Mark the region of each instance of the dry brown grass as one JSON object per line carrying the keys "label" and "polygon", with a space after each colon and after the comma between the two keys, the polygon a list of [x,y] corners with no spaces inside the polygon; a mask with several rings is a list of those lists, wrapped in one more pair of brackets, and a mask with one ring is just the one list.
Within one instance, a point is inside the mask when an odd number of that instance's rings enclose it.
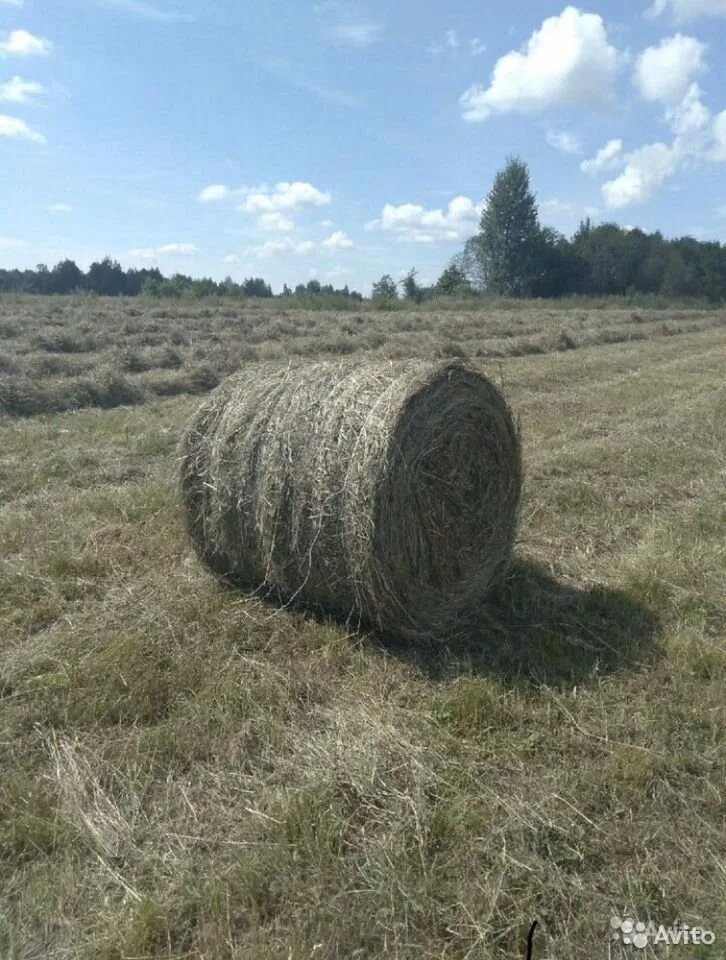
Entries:
{"label": "dry brown grass", "polygon": [[[724,395],[725,334],[706,318],[663,315],[672,335],[501,359],[488,368],[521,418],[526,479],[519,537],[509,575],[490,596],[477,644],[404,645],[288,610],[218,584],[189,550],[175,484],[175,450],[182,428],[200,401],[185,395],[112,409],[0,420],[0,957],[63,960],[343,960],[523,960],[526,930],[539,918],[534,960],[607,957],[607,924],[612,912],[711,928],[718,938],[710,953],[677,946],[670,955],[718,959],[726,943],[725,710]],[[432,342],[396,328],[390,316],[388,341],[416,352]],[[449,315],[447,334],[466,345],[477,317]],[[148,318],[158,323],[207,324],[190,316]],[[0,329],[23,325],[5,304]],[[115,318],[121,305],[100,302],[93,310]],[[560,321],[523,310],[532,326]]]}
{"label": "dry brown grass", "polygon": [[570,303],[501,302],[471,306],[459,312],[432,304],[409,310],[378,311],[365,304],[355,311],[286,310],[279,302],[170,302],[93,298],[51,298],[4,295],[0,300],[0,412],[22,416],[99,406],[106,407],[150,400],[155,397],[208,392],[243,363],[301,357],[314,358],[369,354],[390,359],[464,358],[485,360],[560,352],[600,344],[658,338],[722,326],[725,314],[722,309],[632,309],[619,306],[578,307]]}

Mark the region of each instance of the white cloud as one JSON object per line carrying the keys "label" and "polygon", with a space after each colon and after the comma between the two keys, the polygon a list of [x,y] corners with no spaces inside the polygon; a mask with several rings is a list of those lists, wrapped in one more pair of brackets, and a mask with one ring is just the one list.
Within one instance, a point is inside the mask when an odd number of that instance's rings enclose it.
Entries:
{"label": "white cloud", "polygon": [[637,87],[644,99],[673,105],[681,101],[687,93],[693,77],[704,69],[703,59],[706,48],[704,44],[692,37],[677,34],[671,37],[663,39],[658,46],[652,46],[643,51],[637,59],[634,78]]}
{"label": "white cloud", "polygon": [[656,17],[669,10],[676,22],[683,22],[700,17],[715,16],[726,16],[726,0],[654,0],[652,6],[645,12],[648,17]]}
{"label": "white cloud", "polygon": [[253,188],[247,191],[245,198],[239,209],[245,212],[259,214],[276,211],[293,211],[308,207],[319,207],[331,204],[331,195],[318,189],[308,182],[294,181],[296,182],[278,182],[272,191],[266,187]]}
{"label": "white cloud", "polygon": [[618,177],[602,185],[602,194],[607,206],[612,209],[617,209],[646,201],[661,184],[678,169],[679,157],[677,151],[661,142],[642,147],[626,155],[626,166]]}
{"label": "white cloud", "polygon": [[[607,162],[618,163],[624,168],[618,176],[602,185],[602,194],[608,208],[616,209],[646,201],[670,177],[685,166],[690,167],[705,161],[726,162],[726,110],[713,119],[710,110],[702,101],[702,92],[697,82],[692,80],[692,75],[703,68],[704,46],[698,41],[678,35],[664,41],[656,48],[649,48],[638,61],[636,81],[646,99],[665,104],[664,118],[675,137],[670,145],[660,142],[647,145],[623,155],[620,142],[611,141],[594,159],[581,165],[584,171],[596,173],[607,167]],[[605,163],[599,163],[610,146],[614,147]]]}
{"label": "white cloud", "polygon": [[481,205],[476,206],[470,198],[459,196],[450,201],[446,210],[438,209],[427,210],[422,205],[408,203],[399,205],[385,204],[380,217],[367,224],[366,228],[370,230],[378,229],[396,234],[398,239],[405,242],[428,243],[452,241],[459,241],[467,238],[476,232],[481,212]]}
{"label": "white cloud", "polygon": [[532,34],[523,51],[513,51],[500,58],[495,65],[488,89],[476,84],[460,97],[463,119],[472,122],[484,120],[493,114],[510,112],[535,113],[560,103],[576,103],[591,107],[603,107],[612,100],[612,84],[622,58],[617,49],[608,43],[604,22],[599,15],[583,12],[572,6],[567,6],[560,15],[549,18]]}
{"label": "white cloud", "polygon": [[258,225],[262,230],[288,232],[295,229],[294,214],[305,209],[324,207],[330,204],[332,199],[331,194],[318,189],[309,182],[299,181],[290,182],[280,181],[271,188],[266,185],[247,187],[232,188],[224,184],[212,184],[203,188],[197,196],[197,200],[202,203],[211,203],[234,199],[240,202],[237,208],[244,213],[256,216]]}
{"label": "white cloud", "polygon": [[289,237],[279,239],[269,240],[261,244],[248,247],[245,251],[245,256],[254,256],[258,259],[271,259],[275,257],[287,254],[293,254],[304,255],[310,253],[316,245],[310,241],[295,242]]}
{"label": "white cloud", "polygon": [[578,136],[569,132],[565,131],[548,130],[546,135],[547,143],[555,149],[567,154],[578,154],[582,152],[581,142]]}
{"label": "white cloud", "polygon": [[161,23],[189,22],[194,19],[191,15],[172,10],[166,10],[141,0],[98,0],[102,5],[118,9],[144,19]]}
{"label": "white cloud", "polygon": [[480,41],[478,37],[469,39],[467,42],[460,37],[455,29],[450,29],[445,32],[443,40],[439,42],[431,44],[428,49],[431,54],[436,55],[440,55],[446,53],[458,54],[459,50],[466,50],[470,56],[478,56],[486,51],[486,45]]}
{"label": "white cloud", "polygon": [[329,250],[340,250],[349,249],[354,246],[353,241],[351,241],[343,231],[336,231],[329,237],[326,240],[322,241],[322,246]]}
{"label": "white cloud", "polygon": [[584,206],[584,212],[585,216],[591,218],[596,218],[600,216],[600,211],[598,207],[590,206]]}
{"label": "white cloud", "polygon": [[47,141],[43,135],[29,127],[27,123],[22,119],[0,114],[0,136],[11,138],[28,140],[40,144],[45,144]]}
{"label": "white cloud", "polygon": [[[693,82],[680,103],[667,109],[665,115],[671,129],[681,141],[681,147],[689,152],[701,149],[703,137],[696,136],[703,132],[709,124],[711,117],[710,110],[702,103],[701,98],[702,93],[698,84]],[[687,143],[682,138],[689,137],[691,142]]]}
{"label": "white cloud", "polygon": [[334,221],[333,221],[329,219],[323,219],[325,220],[320,221],[320,225],[324,227],[331,227],[334,225]]}
{"label": "white cloud", "polygon": [[0,250],[8,250],[15,249],[25,246],[25,241],[17,238],[0,236]]}
{"label": "white cloud", "polygon": [[714,117],[712,128],[712,135],[715,142],[709,154],[709,159],[718,162],[726,162],[726,109]]}
{"label": "white cloud", "polygon": [[202,189],[198,195],[197,200],[203,203],[213,202],[223,200],[227,198],[231,195],[231,191],[228,186],[221,184],[213,184]]}
{"label": "white cloud", "polygon": [[24,30],[20,29],[11,31],[5,40],[0,42],[0,57],[11,56],[20,56],[45,55],[51,52],[52,42]]}
{"label": "white cloud", "polygon": [[554,198],[543,202],[540,206],[540,209],[546,213],[554,216],[572,214],[573,212],[573,205],[567,201],[562,201],[556,198]]}
{"label": "white cloud", "polygon": [[351,3],[335,2],[332,0],[314,5],[314,10],[328,37],[336,44],[365,48],[380,39],[383,31],[382,25],[367,15],[359,5]]}
{"label": "white cloud", "polygon": [[[238,209],[244,212],[259,215],[284,211],[291,213],[297,210],[330,205],[331,194],[320,190],[308,182],[300,181],[288,182],[278,182],[272,189],[265,185],[254,187],[242,187],[234,189],[224,184],[212,184],[202,189],[197,197],[198,201],[204,203],[216,202],[235,198],[243,200]],[[272,218],[267,223],[273,223]]]}
{"label": "white cloud", "polygon": [[163,255],[165,254],[174,255],[192,255],[198,253],[199,249],[197,245],[192,243],[175,243],[166,244],[158,248],[158,252]]}
{"label": "white cloud", "polygon": [[234,254],[229,254],[224,257],[224,262],[228,264],[234,264],[239,262],[239,257]]}
{"label": "white cloud", "polygon": [[262,229],[269,230],[278,230],[284,232],[289,232],[295,228],[294,222],[279,211],[270,211],[260,215],[257,222]]}
{"label": "white cloud", "polygon": [[589,175],[594,176],[604,171],[618,168],[623,165],[624,161],[622,154],[622,150],[623,144],[621,139],[611,139],[596,153],[595,157],[581,162],[580,169],[585,173]]}
{"label": "white cloud", "polygon": [[24,0],[0,0],[0,3],[4,3],[11,6],[20,7],[23,5]]}
{"label": "white cloud", "polygon": [[136,248],[129,253],[133,257],[144,260],[155,260],[160,256],[193,255],[199,252],[197,245],[192,243],[185,243],[171,242],[155,248]]}
{"label": "white cloud", "polygon": [[26,103],[30,102],[33,96],[44,94],[45,90],[43,85],[34,81],[28,81],[15,74],[10,80],[0,84],[0,101],[20,103]]}
{"label": "white cloud", "polygon": [[70,205],[63,203],[56,203],[48,206],[48,211],[56,213],[70,213],[74,210]]}

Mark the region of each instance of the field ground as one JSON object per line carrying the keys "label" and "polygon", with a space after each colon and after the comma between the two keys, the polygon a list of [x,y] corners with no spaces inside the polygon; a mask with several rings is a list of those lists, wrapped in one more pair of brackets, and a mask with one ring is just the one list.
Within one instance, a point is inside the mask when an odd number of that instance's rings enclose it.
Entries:
{"label": "field ground", "polygon": [[[489,312],[329,314],[264,310],[5,298],[0,310],[0,570],[0,956],[118,960],[143,957],[248,960],[523,958],[526,930],[539,918],[534,959],[608,958],[607,924],[614,913],[670,924],[677,919],[715,931],[716,946],[659,949],[657,957],[718,958],[726,954],[726,699],[724,505],[726,433],[724,312],[551,311],[533,307]],[[185,538],[174,482],[176,440],[200,393],[232,365],[261,356],[337,354],[355,349],[403,355],[470,355],[498,380],[521,419],[527,477],[517,559],[482,611],[480,643],[463,648],[411,649],[289,612],[222,587],[198,565]],[[114,403],[90,390],[102,367]],[[32,415],[90,399],[87,410]],[[118,383],[130,384],[135,405],[120,405]],[[158,384],[187,378],[165,398]]]}
{"label": "field ground", "polygon": [[591,345],[674,336],[724,325],[724,311],[710,308],[696,310],[623,308],[603,299],[597,309],[587,309],[577,300],[555,303],[504,301],[476,311],[469,300],[449,307],[432,302],[410,311],[376,311],[366,302],[346,311],[282,309],[277,301],[167,302],[121,299],[4,296],[0,310],[0,414],[31,415],[95,406],[103,408],[142,403],[156,398],[206,392],[242,364],[261,359],[275,360],[348,355],[363,352],[391,358],[463,356],[483,361],[572,350]]}

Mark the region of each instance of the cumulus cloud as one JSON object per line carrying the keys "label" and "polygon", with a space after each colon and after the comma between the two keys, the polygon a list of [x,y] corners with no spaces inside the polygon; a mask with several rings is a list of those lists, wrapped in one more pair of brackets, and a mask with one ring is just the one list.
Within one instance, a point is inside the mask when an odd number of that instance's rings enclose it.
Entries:
{"label": "cumulus cloud", "polygon": [[436,242],[459,241],[467,238],[476,232],[481,212],[481,205],[476,205],[469,197],[457,196],[449,202],[447,209],[426,209],[421,205],[408,203],[397,205],[386,203],[380,217],[368,223],[365,227],[370,230],[381,230],[394,233],[400,241],[431,244]]}
{"label": "cumulus cloud", "polygon": [[198,245],[191,243],[186,243],[172,242],[156,247],[138,248],[131,251],[130,255],[139,259],[146,260],[155,260],[160,256],[193,255],[199,252]]}
{"label": "cumulus cloud", "polygon": [[48,211],[55,213],[71,213],[73,209],[70,205],[63,203],[56,203],[48,206]]}
{"label": "cumulus cloud", "polygon": [[179,243],[175,242],[166,244],[158,248],[158,252],[161,254],[182,255],[192,255],[197,253],[200,249],[194,243]]}
{"label": "cumulus cloud", "polygon": [[303,210],[324,207],[330,204],[332,199],[331,194],[321,190],[307,181],[280,181],[272,187],[264,186],[232,188],[225,184],[212,184],[203,188],[197,196],[199,203],[210,203],[234,200],[238,203],[237,209],[247,214],[256,216],[257,226],[266,231],[289,232],[295,228],[295,223],[292,217]]}
{"label": "cumulus cloud", "polygon": [[676,34],[645,50],[636,63],[635,81],[644,99],[664,105],[663,118],[674,136],[671,144],[659,142],[646,145],[622,155],[622,144],[612,141],[592,160],[580,165],[585,172],[597,173],[616,163],[623,168],[618,176],[604,183],[601,188],[606,207],[616,209],[647,201],[667,179],[686,166],[707,161],[719,162],[726,161],[726,120],[712,117],[710,109],[703,103],[701,89],[693,77],[704,69],[705,46],[697,39]]}
{"label": "cumulus cloud", "polygon": [[641,53],[636,62],[635,73],[635,83],[643,98],[651,102],[658,101],[670,105],[680,102],[688,92],[693,77],[704,70],[705,45],[695,38],[678,34],[664,39],[658,45],[649,47]]}
{"label": "cumulus cloud", "polygon": [[556,216],[568,215],[572,214],[574,210],[572,203],[555,198],[543,202],[540,206],[541,211],[546,215]]}
{"label": "cumulus cloud", "polygon": [[700,17],[717,16],[726,16],[726,0],[654,0],[652,6],[645,12],[648,17],[656,17],[669,11],[676,22],[683,22]]}
{"label": "cumulus cloud", "polygon": [[260,227],[265,230],[276,230],[284,232],[289,232],[295,228],[294,221],[279,211],[269,211],[260,215],[257,222]]}
{"label": "cumulus cloud", "polygon": [[712,119],[710,111],[701,101],[701,91],[696,83],[692,83],[683,99],[677,104],[666,109],[665,117],[675,137],[670,145],[660,142],[644,146],[624,155],[620,141],[611,141],[608,146],[613,146],[609,160],[598,165],[598,160],[607,148],[599,152],[596,158],[581,165],[588,172],[600,172],[615,163],[623,168],[619,176],[604,183],[601,189],[607,208],[616,209],[647,201],[664,182],[686,164],[705,161],[726,162],[726,112]]}
{"label": "cumulus cloud", "polygon": [[342,231],[335,231],[334,233],[322,242],[322,246],[327,249],[332,251],[348,249],[352,248],[354,245],[352,240]]}
{"label": "cumulus cloud", "polygon": [[[702,92],[697,83],[693,83],[680,103],[667,109],[665,115],[667,121],[671,129],[681,141],[682,148],[691,152],[699,149],[702,145],[698,136],[707,128],[711,118],[710,110],[701,101]],[[689,144],[683,140],[687,137],[692,138]]]}
{"label": "cumulus cloud", "polygon": [[24,57],[36,55],[47,55],[52,49],[52,43],[46,39],[42,38],[22,29],[17,29],[7,34],[6,39],[0,42],[0,57],[15,56]]}
{"label": "cumulus cloud", "polygon": [[578,136],[566,131],[562,131],[548,130],[546,136],[547,143],[555,149],[566,154],[578,154],[582,152],[581,142]]}
{"label": "cumulus cloud", "polygon": [[234,254],[229,254],[224,257],[224,262],[228,264],[234,264],[239,262],[239,257]]}
{"label": "cumulus cloud", "polygon": [[325,32],[332,42],[341,45],[363,48],[367,47],[381,38],[383,31],[383,26],[365,13],[364,9],[360,5],[352,3],[335,2],[331,1],[316,4],[313,9]]}
{"label": "cumulus cloud", "polygon": [[308,182],[294,181],[296,182],[278,182],[272,190],[265,187],[253,188],[247,191],[244,200],[239,209],[248,213],[262,213],[278,211],[293,211],[305,208],[325,206],[331,204],[331,195],[318,189]]}
{"label": "cumulus cloud", "polygon": [[221,184],[214,184],[203,188],[197,196],[197,200],[202,203],[206,203],[224,200],[228,198],[232,192],[228,186]]}
{"label": "cumulus cloud", "polygon": [[712,130],[712,134],[714,142],[709,154],[709,159],[718,162],[726,162],[726,109],[715,116],[713,121]]}
{"label": "cumulus cloud", "polygon": [[618,168],[623,165],[622,149],[623,145],[622,140],[617,138],[610,140],[598,151],[594,157],[581,162],[580,168],[584,173],[594,176],[604,171]]}
{"label": "cumulus cloud", "polygon": [[264,260],[288,254],[293,254],[304,255],[311,252],[316,245],[311,241],[294,242],[291,237],[285,237],[280,239],[269,240],[259,245],[248,246],[244,252],[246,256],[254,256],[258,259]]}
{"label": "cumulus cloud", "polygon": [[567,6],[560,15],[547,18],[531,36],[523,50],[510,52],[496,62],[488,89],[478,85],[470,87],[460,98],[463,119],[472,122],[485,120],[493,114],[510,112],[535,113],[561,103],[575,103],[591,107],[603,107],[611,101],[613,81],[621,61],[621,55],[608,41],[604,23],[600,15],[582,12],[573,6]]}
{"label": "cumulus cloud", "polygon": [[241,199],[240,210],[247,213],[260,214],[284,211],[291,212],[302,209],[330,205],[331,194],[320,190],[308,182],[300,181],[289,182],[283,181],[270,188],[266,185],[255,187],[240,187],[234,189],[224,184],[214,184],[204,187],[197,196],[197,200],[202,203],[218,202],[230,199]]}
{"label": "cumulus cloud", "polygon": [[19,103],[27,103],[31,101],[33,97],[44,93],[45,89],[43,85],[37,82],[25,80],[21,77],[16,75],[9,80],[0,84],[0,101]]}
{"label": "cumulus cloud", "polygon": [[612,209],[617,209],[646,201],[661,184],[677,170],[679,158],[676,150],[661,142],[657,142],[640,148],[626,155],[624,169],[618,177],[602,185],[602,194],[607,206]]}
{"label": "cumulus cloud", "polygon": [[0,136],[15,139],[22,139],[41,144],[47,143],[45,136],[29,127],[27,123],[22,119],[0,114]]}

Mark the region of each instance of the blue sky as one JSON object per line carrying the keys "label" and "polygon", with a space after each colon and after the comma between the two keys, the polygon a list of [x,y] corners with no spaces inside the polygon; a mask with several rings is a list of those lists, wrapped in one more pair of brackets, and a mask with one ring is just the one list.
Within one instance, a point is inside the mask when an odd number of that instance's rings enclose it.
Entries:
{"label": "blue sky", "polygon": [[108,253],[127,266],[158,265],[163,271],[222,277],[262,275],[277,289],[313,278],[364,290],[385,271],[397,277],[415,265],[423,281],[432,281],[476,227],[480,205],[507,153],[517,153],[529,164],[543,222],[570,234],[583,216],[726,242],[726,74],[726,0],[608,0],[580,7],[537,0],[524,4],[463,2],[274,2],[264,5],[228,0],[0,0],[0,265],[23,267],[73,256],[82,267]]}

